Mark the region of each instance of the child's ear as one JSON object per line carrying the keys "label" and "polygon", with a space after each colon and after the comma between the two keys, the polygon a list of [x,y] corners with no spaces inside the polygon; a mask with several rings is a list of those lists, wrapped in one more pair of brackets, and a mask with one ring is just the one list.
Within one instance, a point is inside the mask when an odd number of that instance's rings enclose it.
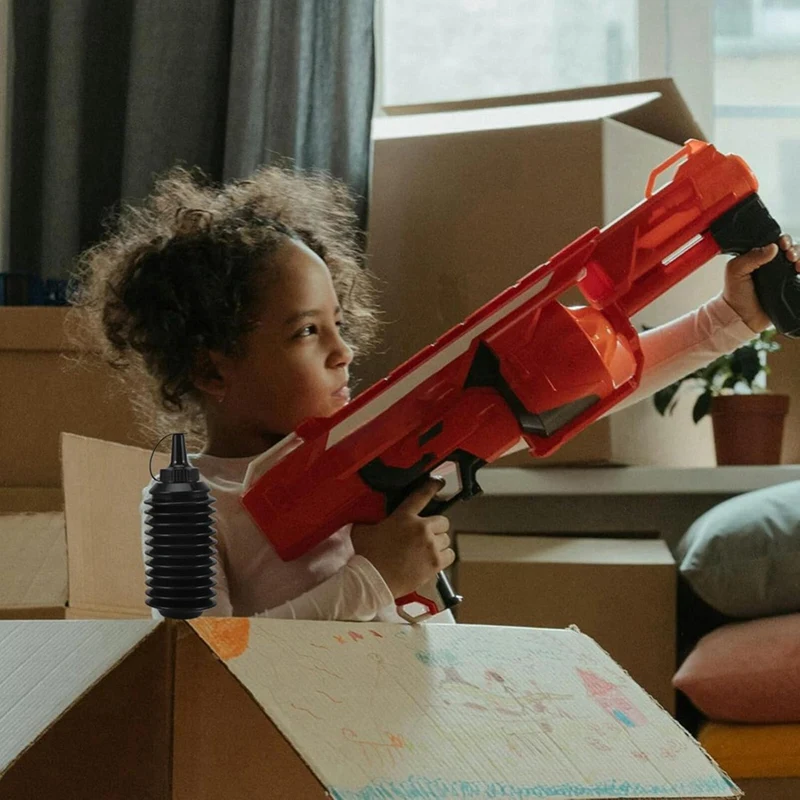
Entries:
{"label": "child's ear", "polygon": [[190,376],[195,387],[210,399],[221,404],[227,392],[230,357],[218,351],[208,350],[198,357]]}

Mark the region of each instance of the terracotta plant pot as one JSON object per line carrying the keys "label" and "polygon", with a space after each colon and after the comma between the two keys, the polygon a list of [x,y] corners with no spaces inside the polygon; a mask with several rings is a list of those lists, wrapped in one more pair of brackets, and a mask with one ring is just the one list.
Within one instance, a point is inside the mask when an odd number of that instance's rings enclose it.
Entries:
{"label": "terracotta plant pot", "polygon": [[780,463],[785,417],[789,407],[789,395],[768,393],[750,395],[738,394],[717,396],[712,399],[711,410],[717,461],[717,465],[767,465]]}

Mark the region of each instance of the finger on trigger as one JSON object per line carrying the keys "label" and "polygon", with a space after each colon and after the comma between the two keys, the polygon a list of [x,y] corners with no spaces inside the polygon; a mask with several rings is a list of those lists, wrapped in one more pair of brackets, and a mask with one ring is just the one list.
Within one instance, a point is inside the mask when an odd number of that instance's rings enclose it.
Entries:
{"label": "finger on trigger", "polygon": [[405,499],[398,507],[398,510],[402,510],[416,514],[422,511],[436,494],[443,488],[443,484],[436,480],[429,479],[410,494]]}

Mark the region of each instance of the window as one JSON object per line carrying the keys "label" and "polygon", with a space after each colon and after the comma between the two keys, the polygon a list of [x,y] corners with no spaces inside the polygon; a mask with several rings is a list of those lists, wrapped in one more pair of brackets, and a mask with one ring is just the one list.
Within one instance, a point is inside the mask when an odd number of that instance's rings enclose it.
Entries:
{"label": "window", "polygon": [[[752,9],[745,11],[730,0],[716,0],[715,15],[717,26],[714,39],[714,139],[720,149],[741,154],[759,178],[759,192],[773,215],[787,232],[800,237],[800,203],[797,199],[797,187],[800,183],[800,100],[794,86],[800,76],[800,3],[787,0],[751,0]],[[752,13],[753,38],[736,41],[727,36],[728,31],[742,27],[738,17]]]}
{"label": "window", "polygon": [[529,93],[580,86],[635,80],[637,70],[636,0],[383,0],[379,6],[381,66],[379,76],[383,106],[406,105]]}

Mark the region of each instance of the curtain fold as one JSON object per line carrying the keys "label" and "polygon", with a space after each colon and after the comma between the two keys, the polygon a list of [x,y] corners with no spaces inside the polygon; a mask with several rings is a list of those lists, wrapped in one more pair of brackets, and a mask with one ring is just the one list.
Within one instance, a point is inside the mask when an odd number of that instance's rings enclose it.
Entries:
{"label": "curtain fold", "polygon": [[361,200],[360,213],[365,216],[374,79],[373,0],[145,0],[12,0],[12,33],[14,44],[10,138],[9,271],[66,280],[77,253],[102,237],[101,219],[122,200],[139,200],[151,189],[154,176],[176,163],[200,167],[216,180],[245,176],[260,165],[287,158],[303,169],[323,169],[346,182]]}

